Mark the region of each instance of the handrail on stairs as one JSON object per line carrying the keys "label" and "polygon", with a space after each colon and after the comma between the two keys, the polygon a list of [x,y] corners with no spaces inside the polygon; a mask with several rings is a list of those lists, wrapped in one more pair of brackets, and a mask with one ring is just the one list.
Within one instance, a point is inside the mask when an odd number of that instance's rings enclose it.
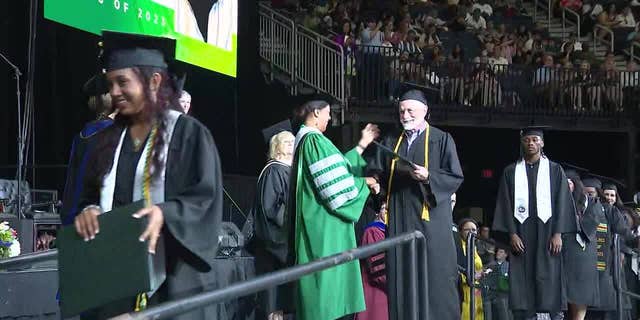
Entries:
{"label": "handrail on stairs", "polygon": [[[594,44],[593,48],[594,52],[595,53],[599,38],[598,37],[598,29],[602,30],[606,32],[610,35],[610,41],[608,45],[612,53],[614,50],[614,32],[609,28],[600,24],[596,24],[594,27],[593,34],[593,42]],[[607,42],[605,41],[601,41],[605,43]]]}
{"label": "handrail on stairs", "polygon": [[[547,4],[546,8],[548,12],[547,13],[547,30],[550,30],[552,17],[552,2],[551,0],[547,0],[546,2]],[[541,8],[545,7],[543,2],[540,0],[534,0],[534,15],[533,17],[534,21],[537,21],[537,16],[538,6],[542,7]],[[541,4],[538,3],[540,2]]]}
{"label": "handrail on stairs", "polygon": [[[300,57],[296,76],[298,80],[319,90],[329,94],[339,101],[346,110],[348,98],[345,95],[345,78],[346,72],[344,63],[345,59],[344,48],[333,40],[301,25],[296,25],[296,39]],[[315,49],[308,53],[301,44],[307,41],[315,41]],[[308,61],[313,63],[310,65],[316,70],[304,70],[309,67]],[[340,117],[344,119],[344,109]]]}
{"label": "handrail on stairs", "polygon": [[[336,99],[341,104],[341,122],[344,123],[344,114],[347,107],[346,86],[345,53],[343,48],[333,40],[301,25],[282,14],[277,12],[265,3],[259,2],[260,18],[260,35],[266,37],[265,33],[270,33],[269,39],[260,40],[260,55],[273,66],[277,66],[291,77],[291,94],[297,94],[297,83],[302,83],[319,92],[325,93]],[[262,47],[268,45],[269,49]],[[286,47],[277,48],[278,45]],[[280,51],[276,53],[276,48]]]}
{"label": "handrail on stairs", "polygon": [[634,48],[636,47],[640,48],[640,42],[636,41],[632,41],[630,47],[630,57],[635,60],[640,60],[640,56],[636,56],[635,53]]}
{"label": "handrail on stairs", "polygon": [[[568,13],[572,16],[576,18],[576,23],[575,21],[577,35],[578,39],[581,35],[581,18],[579,14],[573,10],[569,8],[565,7],[562,7],[562,38],[564,41],[566,34],[566,26],[567,20],[566,13]],[[574,22],[569,20],[569,24]]]}
{"label": "handrail on stairs", "polygon": [[[292,20],[270,8],[260,1],[259,19],[260,33],[260,43],[259,52],[260,56],[270,63],[271,67],[276,67],[289,74],[291,83],[295,82],[294,75],[294,71],[296,63],[296,57],[294,53],[293,46],[295,46],[295,24]],[[295,95],[295,87],[291,86],[291,93]],[[264,47],[264,41],[268,42],[267,48]]]}

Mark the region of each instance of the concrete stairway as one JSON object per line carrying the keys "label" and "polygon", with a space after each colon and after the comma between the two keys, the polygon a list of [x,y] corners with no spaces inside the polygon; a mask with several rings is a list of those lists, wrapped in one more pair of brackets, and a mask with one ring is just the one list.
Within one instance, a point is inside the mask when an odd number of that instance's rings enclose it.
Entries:
{"label": "concrete stairway", "polygon": [[[548,9],[546,9],[546,3],[544,0],[540,0],[538,5],[537,14],[534,20],[536,24],[548,30],[551,37],[558,40],[560,43],[577,31],[575,26],[567,23],[563,32],[562,21],[562,17],[552,17],[549,24],[548,13]],[[595,56],[600,59],[604,59],[605,56],[609,49],[608,45],[600,42],[594,45],[593,37],[593,33],[589,33],[586,37],[580,37],[580,41],[593,49],[595,48]],[[624,70],[626,66],[626,62],[627,57],[624,55],[616,55],[615,57],[617,70]],[[528,1],[523,3],[523,7],[532,18],[534,15],[534,1]],[[540,7],[543,2],[545,7],[545,8]]]}

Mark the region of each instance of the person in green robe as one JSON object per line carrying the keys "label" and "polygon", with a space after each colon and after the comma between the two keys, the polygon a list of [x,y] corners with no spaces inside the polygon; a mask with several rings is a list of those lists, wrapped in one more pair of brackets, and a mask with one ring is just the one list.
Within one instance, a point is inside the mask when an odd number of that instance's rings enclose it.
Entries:
{"label": "person in green robe", "polygon": [[[303,264],[357,247],[354,228],[354,223],[358,221],[370,192],[379,193],[379,185],[375,179],[362,177],[366,162],[360,155],[379,134],[378,127],[369,123],[362,132],[362,137],[355,148],[343,155],[328,138],[323,135],[331,118],[329,104],[319,99],[305,103],[294,111],[294,129],[299,128],[296,137],[291,179],[291,191],[288,216],[292,216],[294,220],[287,223],[294,228],[294,242],[295,264]],[[363,311],[365,306],[359,262],[354,261],[300,278],[298,285],[296,303],[296,320],[330,320]]]}

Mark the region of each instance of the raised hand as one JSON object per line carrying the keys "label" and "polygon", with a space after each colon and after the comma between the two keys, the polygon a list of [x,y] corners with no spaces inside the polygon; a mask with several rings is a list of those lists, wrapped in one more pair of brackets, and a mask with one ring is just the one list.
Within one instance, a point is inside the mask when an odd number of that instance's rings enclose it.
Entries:
{"label": "raised hand", "polygon": [[358,145],[359,146],[364,149],[374,140],[378,138],[380,132],[378,126],[370,123],[366,125],[366,126],[361,132],[362,135]]}

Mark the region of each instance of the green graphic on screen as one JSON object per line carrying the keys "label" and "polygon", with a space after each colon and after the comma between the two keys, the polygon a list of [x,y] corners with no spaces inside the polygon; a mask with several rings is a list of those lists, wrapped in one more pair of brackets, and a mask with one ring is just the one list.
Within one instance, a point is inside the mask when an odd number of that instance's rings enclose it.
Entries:
{"label": "green graphic on screen", "polygon": [[234,77],[236,76],[237,56],[237,5],[239,0],[45,0],[44,14],[47,19],[99,35],[102,30],[107,30],[176,38],[176,59],[194,65]]}

